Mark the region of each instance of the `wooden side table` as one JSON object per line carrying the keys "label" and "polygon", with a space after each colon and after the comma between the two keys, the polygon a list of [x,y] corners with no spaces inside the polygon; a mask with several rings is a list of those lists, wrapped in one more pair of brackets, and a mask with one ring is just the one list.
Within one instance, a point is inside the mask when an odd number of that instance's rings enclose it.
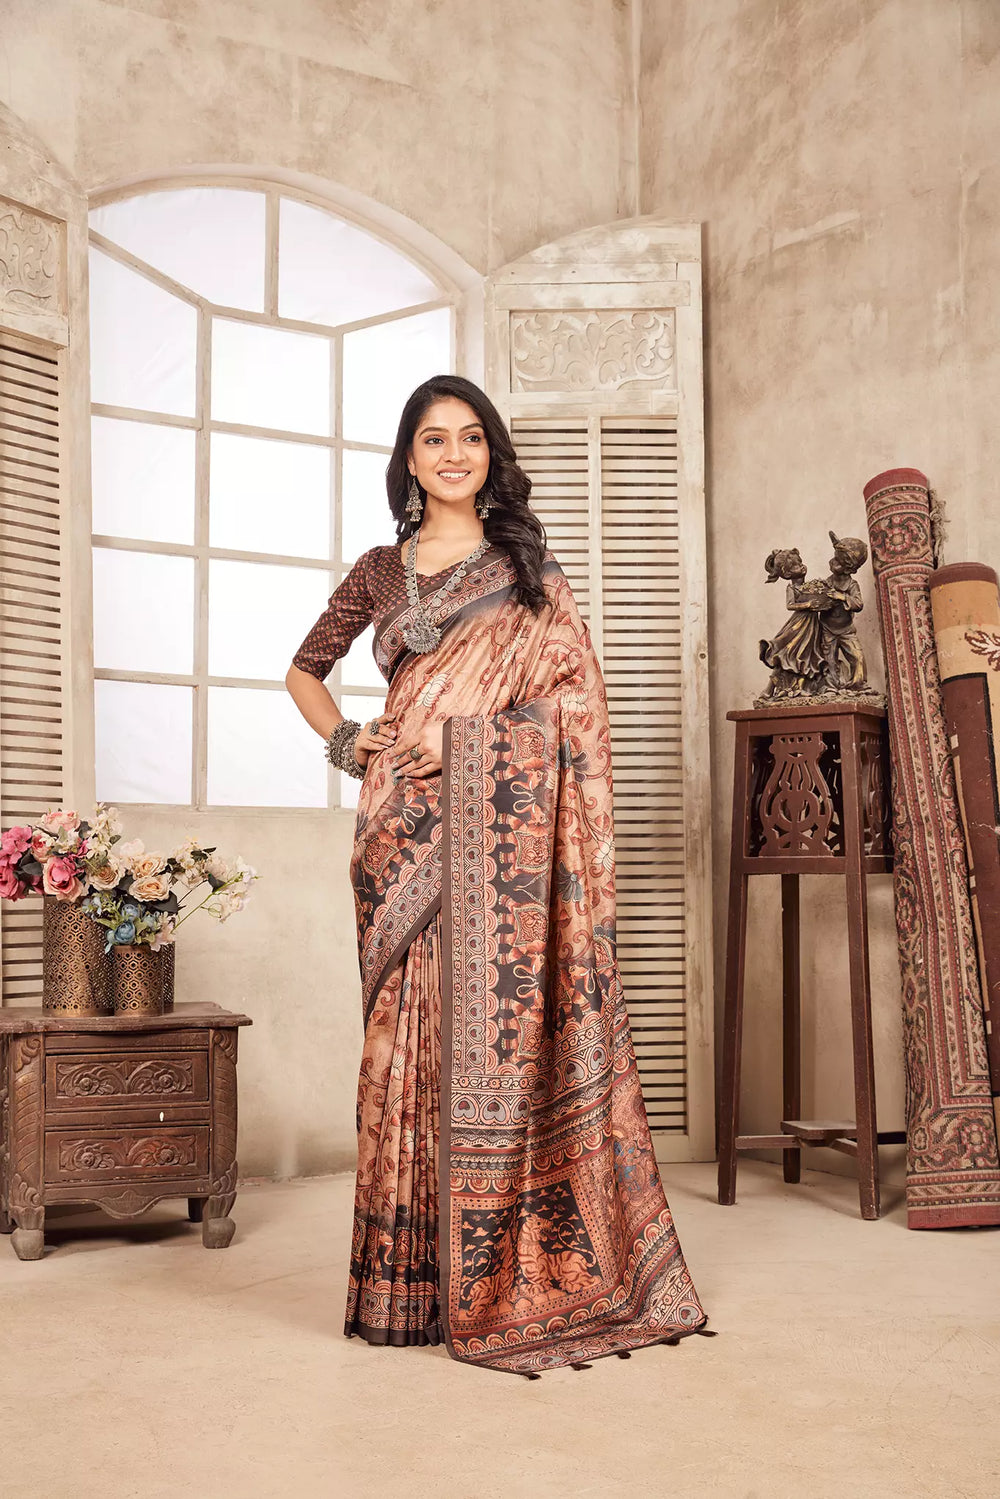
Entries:
{"label": "wooden side table", "polygon": [[[802,1146],[826,1146],[857,1158],[861,1212],[867,1220],[880,1216],[877,1144],[904,1142],[905,1132],[877,1132],[867,922],[867,875],[892,871],[886,712],[871,706],[838,703],[733,711],[726,716],[736,723],[735,763],[721,1092],[719,1102],[719,1203],[735,1203],[737,1152],[763,1148],[782,1149],[784,1181],[799,1182]],[[846,884],[856,1121],[801,1120],[799,875],[842,874]],[[783,1114],[779,1134],[739,1135],[739,1101],[749,877],[766,874],[780,875],[782,895],[783,1041]]]}
{"label": "wooden side table", "polygon": [[190,1219],[201,1222],[205,1248],[227,1248],[236,1227],[230,1215],[237,1188],[237,1030],[252,1020],[209,1003],[187,1003],[162,1016],[72,1016],[25,1008],[0,1010],[0,1231],[11,1233],[14,1252],[25,1261],[43,1256],[45,1211],[49,1205],[93,1203],[117,1219],[134,1219],[164,1197],[187,1197]]}

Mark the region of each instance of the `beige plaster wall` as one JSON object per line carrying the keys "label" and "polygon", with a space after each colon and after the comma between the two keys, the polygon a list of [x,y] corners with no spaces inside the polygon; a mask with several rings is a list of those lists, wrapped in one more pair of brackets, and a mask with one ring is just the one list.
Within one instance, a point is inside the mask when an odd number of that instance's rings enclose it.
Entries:
{"label": "beige plaster wall", "polygon": [[[998,246],[1000,220],[1000,8],[988,0],[674,0],[643,7],[640,210],[705,221],[708,456],[719,958],[725,926],[732,740],[726,709],[747,705],[764,680],[755,643],[783,618],[781,597],[763,585],[762,559],[774,545],[799,545],[814,574],[830,557],[826,530],[866,535],[861,487],[874,474],[897,463],[925,470],[952,518],[946,560],[973,556],[1000,565],[999,432],[995,410],[1000,370]],[[806,1034],[806,1114],[818,1117],[853,1116],[842,895],[837,881],[809,882],[803,967],[816,996]],[[750,1130],[775,1128],[780,1103],[777,881],[760,881],[749,928],[757,939],[748,990],[745,1123]],[[873,880],[872,948],[881,1125],[900,1127],[903,1105],[898,976],[889,880]],[[870,568],[861,578],[867,607],[862,624],[876,675],[882,675]],[[836,1167],[837,1159],[822,1151],[812,1159]]]}
{"label": "beige plaster wall", "polygon": [[619,0],[506,0],[497,4],[473,0],[64,0],[0,0],[0,97],[29,124],[90,191],[123,180],[196,164],[270,166],[316,175],[404,213],[482,272],[568,231],[634,212],[635,173],[628,7]]}
{"label": "beige plaster wall", "polygon": [[[408,220],[418,241],[431,234],[475,277],[544,242],[635,211],[636,172],[630,10],[616,0],[505,0],[502,5],[453,0],[146,0],[0,0],[0,97],[88,191],[199,165],[243,168],[334,185],[342,196],[360,195]],[[226,852],[241,852],[264,875],[247,910],[219,929],[203,912],[186,924],[178,942],[178,987],[252,1014],[255,1024],[241,1036],[241,1166],[245,1174],[305,1175],[351,1165],[355,1157],[354,1108],[361,1030],[353,903],[347,872],[354,813],[134,811],[124,808],[128,833],[167,849],[190,831]],[[72,794],[85,807],[88,788],[85,768]],[[79,642],[83,697],[88,693],[85,642]],[[89,516],[75,516],[83,538],[89,533]]]}

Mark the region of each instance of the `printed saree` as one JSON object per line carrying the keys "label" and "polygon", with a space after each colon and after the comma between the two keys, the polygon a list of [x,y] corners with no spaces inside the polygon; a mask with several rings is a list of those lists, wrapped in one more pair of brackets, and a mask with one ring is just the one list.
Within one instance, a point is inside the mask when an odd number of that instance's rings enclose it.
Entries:
{"label": "printed saree", "polygon": [[[543,585],[552,606],[537,617],[513,599],[514,570],[505,552],[491,546],[435,616],[443,637],[432,653],[414,655],[402,637],[411,622],[398,548],[377,548],[362,561],[381,582],[369,585],[376,662],[389,684],[386,709],[398,715],[399,745],[405,747],[428,719],[444,724],[443,771],[435,777],[393,779],[385,751],[370,757],[360,792],[352,863],[365,1024],[358,1102],[359,1156],[346,1332],[384,1345],[444,1341],[456,1359],[528,1375],[700,1331],[707,1321],[686,1267],[658,1174],[639,1083],[616,954],[615,871],[610,735],[603,677],[568,581],[551,552],[546,554]],[[423,596],[433,591],[442,575],[419,581]]]}

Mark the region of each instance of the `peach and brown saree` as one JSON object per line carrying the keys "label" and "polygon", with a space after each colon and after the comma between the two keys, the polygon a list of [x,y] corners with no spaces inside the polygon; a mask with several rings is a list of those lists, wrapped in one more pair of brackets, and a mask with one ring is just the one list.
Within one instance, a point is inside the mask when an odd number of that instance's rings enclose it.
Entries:
{"label": "peach and brown saree", "polygon": [[[358,1107],[359,1157],[346,1331],[377,1343],[445,1342],[457,1359],[526,1375],[702,1330],[706,1320],[684,1261],[659,1178],[639,1085],[616,953],[612,771],[606,695],[601,671],[567,578],[548,552],[543,582],[552,606],[537,617],[513,599],[514,570],[504,551],[491,546],[445,604],[440,645],[425,655],[409,652],[402,635],[411,622],[397,547],[367,553],[368,602],[375,618],[375,657],[389,685],[386,709],[398,715],[400,747],[428,719],[444,722],[443,772],[394,782],[385,751],[371,756],[361,789],[352,862],[365,1019]],[[439,576],[419,580],[422,595],[438,586]]]}

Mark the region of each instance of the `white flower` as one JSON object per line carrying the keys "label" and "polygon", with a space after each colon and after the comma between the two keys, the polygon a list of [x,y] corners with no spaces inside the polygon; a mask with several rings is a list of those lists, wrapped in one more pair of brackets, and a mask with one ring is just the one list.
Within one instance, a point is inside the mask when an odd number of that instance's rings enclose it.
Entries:
{"label": "white flower", "polygon": [[120,838],[122,831],[122,825],[118,809],[105,803],[96,803],[94,815],[90,820],[90,830],[89,838],[92,846],[109,846],[115,838]]}

